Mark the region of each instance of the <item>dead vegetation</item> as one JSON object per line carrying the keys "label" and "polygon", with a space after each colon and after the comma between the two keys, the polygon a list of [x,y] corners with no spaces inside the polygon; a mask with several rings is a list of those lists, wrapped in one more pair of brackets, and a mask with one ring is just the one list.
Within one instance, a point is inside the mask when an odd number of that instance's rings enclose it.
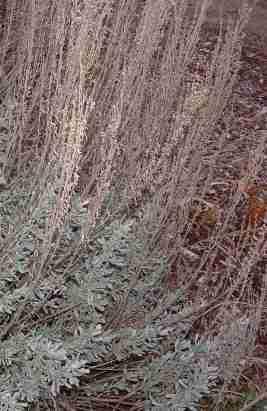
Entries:
{"label": "dead vegetation", "polygon": [[[44,236],[41,242],[36,241],[30,264],[24,272],[15,271],[11,284],[12,290],[26,283],[30,290],[16,310],[1,322],[1,336],[3,341],[21,332],[26,333],[38,323],[50,323],[53,316],[60,317],[66,307],[55,306],[55,313],[29,315],[29,300],[33,291],[44,281],[63,281],[82,250],[90,251],[90,244],[99,227],[115,220],[134,221],[134,233],[145,243],[143,260],[157,256],[166,256],[167,267],[151,290],[155,295],[146,300],[146,307],[131,302],[130,293],[136,285],[145,287],[144,270],[130,270],[128,288],[118,287],[111,307],[105,307],[106,331],[131,327],[138,330],[156,322],[177,328],[184,319],[190,321],[189,339],[208,341],[213,363],[219,364],[220,381],[212,393],[218,408],[230,398],[231,386],[240,387],[246,376],[259,392],[266,390],[266,378],[259,384],[258,377],[266,365],[266,214],[267,210],[266,183],[266,114],[264,84],[267,74],[261,64],[253,68],[253,47],[243,33],[251,11],[245,1],[235,19],[223,20],[215,29],[205,21],[210,0],[198,2],[193,14],[187,0],[175,1],[160,0],[90,1],[45,1],[7,0],[1,10],[2,30],[0,62],[1,136],[1,189],[15,192],[23,186],[28,194],[17,213],[14,226],[2,228],[1,247],[1,266],[3,273],[8,272],[15,245],[20,239],[24,225],[31,219],[32,213],[44,204],[44,193],[54,193],[52,205],[44,223]],[[56,254],[65,222],[68,218],[74,193],[78,193],[86,212],[80,239],[72,242],[65,255]],[[92,410],[143,410],[145,400],[137,386],[135,394],[94,396]],[[80,390],[56,395],[48,404],[55,409],[89,409],[86,394],[93,379],[82,382]],[[170,310],[172,294],[178,290],[183,296],[186,308],[179,317]],[[79,322],[75,309],[68,306],[70,317],[64,324]],[[123,366],[117,361],[112,371],[122,373]],[[56,259],[60,280],[51,271]],[[162,287],[158,299],[156,286]],[[262,54],[257,58],[266,59],[266,55]],[[139,262],[133,259],[131,267]],[[1,280],[6,285],[4,273]]]}

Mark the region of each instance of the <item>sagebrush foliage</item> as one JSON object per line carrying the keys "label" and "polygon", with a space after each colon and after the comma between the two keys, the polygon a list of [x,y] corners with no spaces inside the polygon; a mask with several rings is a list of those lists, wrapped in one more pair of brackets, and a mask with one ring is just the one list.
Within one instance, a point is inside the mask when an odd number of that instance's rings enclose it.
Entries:
{"label": "sagebrush foliage", "polygon": [[[225,36],[222,27],[211,63],[194,93],[194,76],[190,67],[198,48],[209,0],[202,1],[192,19],[187,10],[188,2],[145,1],[133,0],[120,3],[103,0],[50,2],[14,0],[6,3],[1,46],[0,95],[0,285],[0,410],[47,409],[47,404],[56,409],[64,395],[79,393],[94,410],[93,398],[117,397],[117,410],[125,397],[149,410],[197,410],[200,399],[209,394],[218,379],[232,380],[234,374],[231,368],[242,370],[247,338],[250,319],[235,333],[235,325],[227,332],[223,329],[207,343],[191,341],[192,308],[177,284],[193,283],[204,290],[209,281],[196,282],[203,260],[197,269],[178,255],[184,249],[183,232],[191,223],[186,207],[204,177],[206,192],[213,177],[213,167],[224,140],[217,140],[214,129],[229,99],[239,65],[239,39],[245,19],[242,10],[236,25],[230,23]],[[177,281],[168,282],[170,258],[178,257]],[[210,304],[200,292],[200,302],[192,302],[195,311]],[[141,213],[131,219],[128,215],[133,208]],[[210,280],[210,271],[205,269],[205,280]],[[224,311],[215,314],[214,324]],[[203,174],[207,167],[211,169],[208,177]],[[78,187],[78,178],[85,181]],[[222,270],[221,281],[226,279]]]}
{"label": "sagebrush foliage", "polygon": [[[82,236],[82,227],[86,219],[86,210],[81,206],[78,195],[73,196],[70,210],[67,214],[59,238],[55,239],[52,257],[40,283],[33,290],[29,278],[29,261],[36,249],[42,250],[42,242],[45,238],[46,222],[55,204],[57,193],[47,193],[21,229],[16,232],[15,215],[24,207],[28,189],[22,186],[21,191],[4,190],[0,193],[2,240],[2,246],[8,241],[8,236],[15,232],[14,246],[8,255],[13,264],[6,264],[1,273],[1,326],[7,324],[22,303],[26,303],[22,325],[1,342],[0,355],[0,386],[1,410],[12,410],[28,409],[30,405],[59,395],[61,391],[81,384],[81,377],[90,375],[91,367],[104,366],[108,360],[124,364],[124,370],[112,382],[98,385],[96,380],[91,386],[92,393],[97,393],[101,389],[106,392],[131,391],[137,383],[146,402],[147,409],[193,409],[202,396],[208,392],[214,379],[214,369],[210,369],[207,361],[199,356],[195,346],[184,340],[184,334],[177,335],[174,346],[165,353],[162,347],[163,342],[169,339],[173,330],[157,322],[146,324],[141,328],[123,327],[116,329],[105,329],[106,322],[105,314],[116,298],[116,294],[128,288],[134,269],[139,271],[139,280],[130,292],[131,305],[147,307],[146,294],[157,283],[166,265],[163,256],[144,258],[144,243],[136,237],[133,220],[120,221],[116,220],[110,224],[96,227],[91,243],[84,247],[81,245],[76,259],[66,272],[63,258],[62,265],[58,266],[58,257],[69,254],[76,240],[78,246]],[[132,368],[126,365],[131,358],[145,358],[148,354],[153,356],[140,367]],[[59,313],[62,309],[67,311],[70,306],[69,317]],[[165,384],[168,377],[168,390]],[[54,318],[51,314],[59,312]]]}

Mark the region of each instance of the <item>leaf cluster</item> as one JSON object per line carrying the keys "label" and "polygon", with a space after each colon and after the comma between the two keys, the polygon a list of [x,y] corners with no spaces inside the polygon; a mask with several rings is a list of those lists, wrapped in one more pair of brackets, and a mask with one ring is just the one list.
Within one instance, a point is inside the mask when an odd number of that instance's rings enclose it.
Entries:
{"label": "leaf cluster", "polygon": [[[106,312],[119,293],[128,289],[134,270],[139,272],[139,281],[130,292],[131,305],[145,306],[146,292],[157,284],[165,265],[163,256],[144,258],[144,241],[136,238],[133,220],[122,221],[116,220],[108,225],[97,227],[89,247],[81,248],[75,263],[70,264],[67,274],[64,264],[57,266],[58,257],[71,252],[75,240],[79,243],[86,214],[77,196],[73,198],[71,209],[65,220],[60,240],[55,242],[55,250],[46,274],[33,290],[27,282],[22,286],[16,287],[17,280],[28,273],[29,268],[27,264],[38,241],[40,248],[45,237],[46,222],[54,200],[41,201],[43,208],[33,211],[31,219],[15,238],[15,245],[12,257],[18,264],[11,264],[1,275],[1,320],[3,325],[10,319],[23,302],[27,302],[21,327],[0,344],[0,410],[22,410],[37,402],[57,397],[62,391],[80,384],[94,372],[94,378],[87,392],[130,392],[137,389],[146,404],[147,409],[193,409],[201,397],[208,392],[215,375],[214,369],[210,369],[205,359],[198,358],[195,348],[179,334],[176,339],[175,346],[163,353],[162,345],[170,332],[157,323],[145,324],[142,328],[126,327],[104,330]],[[26,193],[22,191],[13,192],[0,193],[2,221],[11,226],[13,216],[25,199]],[[102,369],[111,361],[123,366],[113,379],[108,379],[100,384],[97,369]],[[76,306],[66,315],[59,315],[62,309]],[[135,367],[130,366],[133,358],[143,362]],[[167,388],[166,381],[171,381]]]}

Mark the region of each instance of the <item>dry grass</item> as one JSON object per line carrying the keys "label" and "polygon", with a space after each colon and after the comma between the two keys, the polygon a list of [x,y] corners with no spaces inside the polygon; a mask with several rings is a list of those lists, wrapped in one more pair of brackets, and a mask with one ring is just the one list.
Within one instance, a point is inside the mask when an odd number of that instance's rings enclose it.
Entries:
{"label": "dry grass", "polygon": [[[7,185],[15,187],[26,179],[29,185],[29,197],[18,219],[17,228],[1,246],[1,263],[3,267],[19,232],[20,225],[42,200],[42,193],[48,190],[57,190],[58,198],[47,226],[47,238],[31,274],[33,287],[44,277],[51,253],[51,239],[59,230],[68,210],[73,190],[79,190],[88,209],[88,224],[84,229],[84,239],[90,239],[91,229],[106,217],[104,204],[107,194],[112,192],[118,200],[113,205],[108,218],[123,213],[140,212],[139,235],[146,239],[148,252],[168,255],[170,268],[164,279],[167,288],[179,287],[194,306],[210,306],[196,317],[192,333],[211,340],[221,340],[221,350],[214,353],[219,359],[225,389],[251,365],[256,340],[266,309],[266,276],[264,262],[266,255],[266,237],[262,221],[265,211],[250,224],[242,219],[252,217],[256,212],[251,202],[248,211],[239,208],[248,193],[239,181],[243,177],[256,181],[262,170],[265,137],[247,160],[243,155],[234,159],[242,165],[237,170],[238,179],[232,182],[224,171],[225,147],[227,143],[227,129],[220,130],[220,120],[227,117],[240,64],[242,34],[250,12],[245,4],[236,19],[222,22],[217,32],[212,52],[208,54],[203,73],[196,71],[200,64],[198,49],[201,45],[206,14],[210,1],[198,2],[193,14],[187,0],[175,1],[159,0],[99,1],[41,1],[12,0],[6,2],[0,11],[4,24],[0,58],[1,66],[0,97],[9,109],[9,134],[6,141],[2,171]],[[21,308],[1,334],[6,335],[19,320],[25,306]]]}

